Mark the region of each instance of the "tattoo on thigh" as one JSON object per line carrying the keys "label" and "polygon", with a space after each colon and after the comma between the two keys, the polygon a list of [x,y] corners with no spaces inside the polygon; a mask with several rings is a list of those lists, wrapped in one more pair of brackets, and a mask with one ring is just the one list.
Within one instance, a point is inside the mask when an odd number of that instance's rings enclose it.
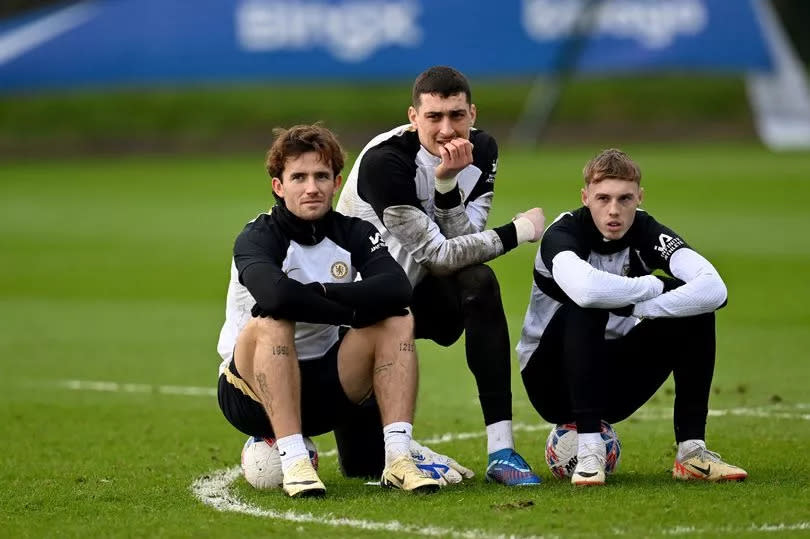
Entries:
{"label": "tattoo on thigh", "polygon": [[402,351],[411,352],[415,351],[415,346],[413,342],[401,342],[399,345],[399,351]]}
{"label": "tattoo on thigh", "polygon": [[375,367],[374,372],[375,375],[383,372],[389,369],[393,366],[393,362],[391,362]]}
{"label": "tattoo on thigh", "polygon": [[289,356],[289,347],[285,345],[271,345],[271,351],[272,355],[277,356]]}

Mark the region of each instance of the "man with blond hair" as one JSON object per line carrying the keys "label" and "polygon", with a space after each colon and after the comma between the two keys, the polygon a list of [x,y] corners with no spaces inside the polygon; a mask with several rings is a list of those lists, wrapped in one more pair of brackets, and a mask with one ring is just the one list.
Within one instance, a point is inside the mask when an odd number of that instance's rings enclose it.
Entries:
{"label": "man with blond hair", "polygon": [[[576,422],[578,434],[577,464],[571,480],[574,485],[600,485],[605,483],[605,446],[600,435],[600,421],[617,422],[627,418],[651,397],[672,372],[675,382],[674,429],[678,450],[672,472],[675,479],[721,481],[746,479],[747,472],[726,462],[705,447],[705,427],[715,359],[715,311],[726,303],[726,287],[712,264],[688,245],[681,236],[639,208],[643,195],[640,167],[621,150],[607,149],[591,159],[585,167],[581,208],[561,214],[546,230],[535,260],[534,283],[518,349],[524,383],[532,403],[543,419],[556,424]],[[650,273],[657,269],[673,277],[659,277]]]}

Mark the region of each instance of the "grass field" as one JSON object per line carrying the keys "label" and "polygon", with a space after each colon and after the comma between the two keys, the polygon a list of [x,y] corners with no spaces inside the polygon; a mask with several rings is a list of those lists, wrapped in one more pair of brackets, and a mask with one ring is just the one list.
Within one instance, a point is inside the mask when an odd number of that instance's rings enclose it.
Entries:
{"label": "grass field", "polygon": [[[714,262],[729,286],[729,306],[718,314],[718,355],[708,432],[710,447],[749,470],[749,481],[737,485],[677,484],[668,476],[672,460],[671,381],[633,418],[615,425],[624,445],[621,467],[606,488],[579,490],[552,479],[542,460],[547,428],[531,408],[514,367],[514,410],[517,446],[545,480],[541,488],[520,490],[488,485],[482,480],[486,459],[481,415],[460,342],[447,350],[419,341],[422,375],[415,435],[477,471],[474,480],[427,498],[387,492],[339,476],[330,435],[317,438],[327,499],[290,501],[279,492],[257,492],[225,471],[236,467],[244,438],[222,418],[213,395],[218,365],[215,344],[222,319],[232,240],[246,221],[265,208],[270,197],[260,155],[71,160],[6,163],[0,166],[0,359],[4,373],[0,403],[0,535],[11,537],[70,536],[379,536],[402,534],[468,537],[504,535],[553,537],[694,535],[699,537],[810,535],[810,367],[807,360],[810,347],[810,154],[771,154],[756,146],[627,147],[643,167],[647,209]],[[599,147],[502,153],[491,225],[504,223],[517,211],[539,204],[550,218],[578,204],[579,169]],[[492,264],[500,278],[513,344],[517,341],[529,291],[535,246],[524,246]]]}

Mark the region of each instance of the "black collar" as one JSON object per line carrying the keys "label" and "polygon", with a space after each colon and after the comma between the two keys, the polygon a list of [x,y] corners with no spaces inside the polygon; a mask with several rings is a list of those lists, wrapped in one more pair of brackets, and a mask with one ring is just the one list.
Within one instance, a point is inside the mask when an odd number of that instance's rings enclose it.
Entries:
{"label": "black collar", "polygon": [[332,224],[334,213],[331,209],[321,218],[317,220],[304,220],[294,215],[284,204],[283,200],[277,198],[277,204],[272,208],[271,217],[279,226],[286,237],[302,245],[314,245],[320,242],[326,235]]}
{"label": "black collar", "polygon": [[592,219],[589,209],[583,206],[583,216],[587,226],[589,237],[589,241],[592,251],[601,254],[613,254],[621,251],[629,246],[631,234],[634,230],[635,224],[635,220],[623,237],[617,240],[606,240],[596,226]]}

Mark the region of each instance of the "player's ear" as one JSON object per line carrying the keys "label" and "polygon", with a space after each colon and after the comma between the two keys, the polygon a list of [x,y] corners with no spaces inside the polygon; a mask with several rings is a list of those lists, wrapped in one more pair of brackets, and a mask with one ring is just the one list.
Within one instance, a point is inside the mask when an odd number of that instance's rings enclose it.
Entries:
{"label": "player's ear", "polygon": [[639,189],[639,195],[638,197],[639,203],[640,205],[643,200],[644,196],[644,189],[645,188],[641,187]]}
{"label": "player's ear", "polygon": [[418,116],[418,112],[417,111],[413,106],[409,106],[408,111],[408,118],[411,125],[415,130],[417,128],[416,121]]}
{"label": "player's ear", "polygon": [[588,206],[588,201],[586,188],[582,188],[581,191],[581,199],[582,203],[584,206]]}
{"label": "player's ear", "polygon": [[473,126],[477,117],[477,109],[475,105],[476,104],[471,104],[470,109],[470,116],[471,118],[470,125]]}
{"label": "player's ear", "polygon": [[284,187],[281,179],[277,177],[273,177],[271,181],[273,192],[278,196],[283,198],[284,194]]}
{"label": "player's ear", "polygon": [[335,178],[334,182],[335,190],[338,190],[342,184],[343,179],[341,174],[338,174]]}

